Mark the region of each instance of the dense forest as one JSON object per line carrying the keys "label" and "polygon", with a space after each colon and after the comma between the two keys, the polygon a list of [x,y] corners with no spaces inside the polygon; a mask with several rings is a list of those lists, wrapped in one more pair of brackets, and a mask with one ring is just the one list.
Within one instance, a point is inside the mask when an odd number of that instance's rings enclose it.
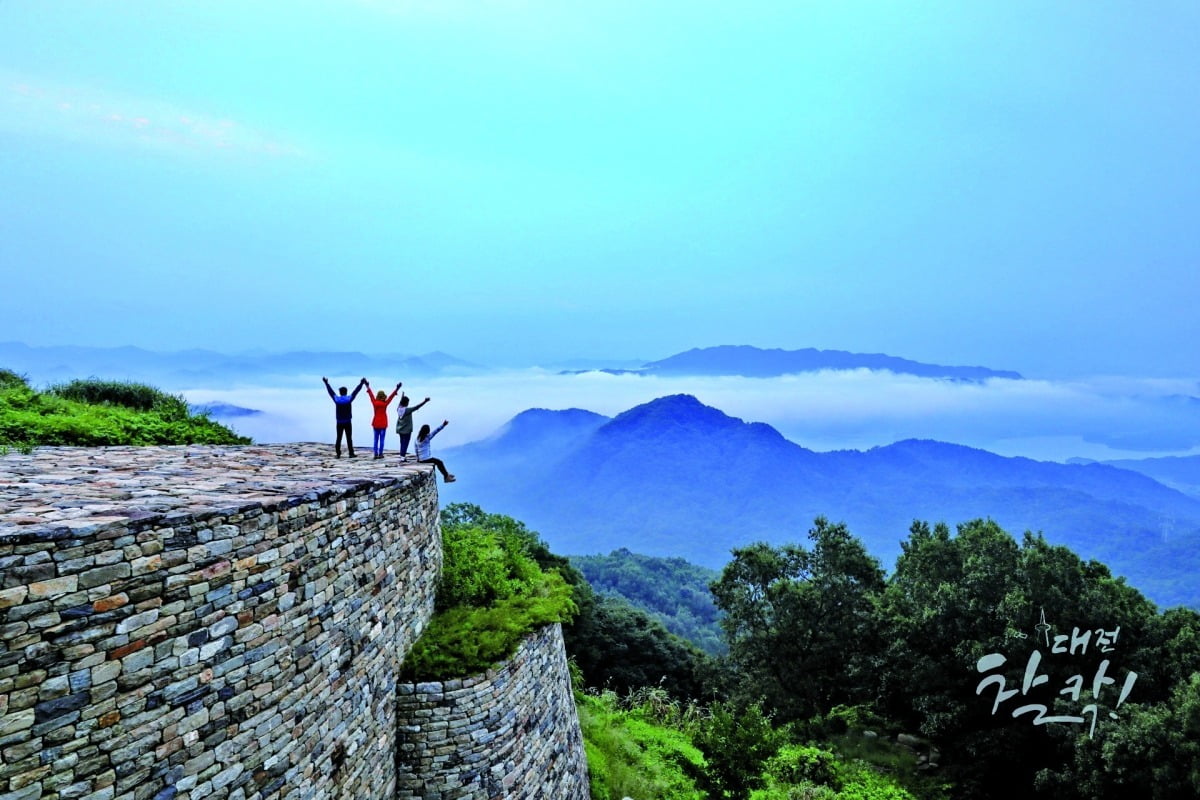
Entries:
{"label": "dense forest", "polygon": [[571,556],[570,561],[583,575],[594,590],[602,595],[624,599],[635,608],[646,612],[674,634],[693,643],[711,655],[725,654],[726,648],[719,621],[721,616],[708,586],[719,576],[718,572],[688,562],[681,558],[661,558],[634,553],[622,547],[608,555]]}
{"label": "dense forest", "polygon": [[[593,589],[580,572],[516,520],[459,503],[446,509],[446,523],[520,532],[532,557],[545,569],[559,571],[575,592],[576,615],[566,629],[568,652],[576,665],[581,713],[597,797],[852,798],[1185,798],[1200,795],[1200,614],[1182,607],[1162,612],[1105,567],[1028,533],[1020,542],[991,521],[975,520],[957,528],[914,523],[890,576],[845,526],[818,518],[802,543],[742,547],[710,586],[728,653],[717,658],[666,630],[658,620],[618,596]],[[618,554],[576,562],[660,602],[671,593],[661,561]],[[652,592],[640,571],[650,565],[659,577]]]}
{"label": "dense forest", "polygon": [[1163,613],[1097,561],[1084,562],[1071,551],[1028,533],[1020,543],[990,520],[962,524],[954,535],[945,525],[914,524],[889,577],[844,526],[818,519],[808,535],[809,547],[756,545],[738,550],[713,589],[729,638],[731,666],[747,678],[734,684],[739,702],[761,700],[779,722],[800,722],[839,706],[853,706],[929,741],[941,753],[941,771],[961,797],[1045,796],[1058,798],[1196,797],[1200,788],[1200,614],[1180,607]]}

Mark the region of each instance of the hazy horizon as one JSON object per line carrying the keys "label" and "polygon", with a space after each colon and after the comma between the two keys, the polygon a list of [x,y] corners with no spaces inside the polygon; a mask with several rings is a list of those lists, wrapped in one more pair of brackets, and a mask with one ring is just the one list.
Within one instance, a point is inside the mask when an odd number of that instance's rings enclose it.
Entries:
{"label": "hazy horizon", "polygon": [[[863,370],[809,373],[772,378],[708,377],[651,377],[594,373],[573,376],[531,369],[472,376],[444,377],[405,381],[405,391],[416,403],[428,395],[435,400],[418,414],[426,422],[452,421],[438,443],[444,448],[488,437],[518,413],[533,407],[555,410],[579,408],[610,416],[667,394],[690,394],[732,416],[772,425],[791,441],[813,450],[866,449],[912,438],[932,439],[989,450],[1002,455],[1061,461],[1078,456],[1098,460],[1176,455],[1200,455],[1200,422],[1191,410],[1170,401],[1181,387],[1170,381],[1073,382],[993,380],[970,384]],[[188,387],[182,393],[193,403],[221,402],[262,411],[264,415],[222,420],[258,441],[324,441],[332,436],[332,409],[317,376],[297,377],[282,386]],[[358,440],[369,440],[369,411],[363,399],[358,406]],[[389,432],[389,448],[397,446],[395,435]]]}
{"label": "hazy horizon", "polygon": [[[989,450],[1004,455],[1060,461],[1078,457],[1102,460],[1200,454],[1200,380],[1113,376],[962,380],[925,377],[876,369],[822,369],[763,378],[722,375],[567,373],[544,367],[449,366],[436,374],[417,372],[383,360],[327,373],[334,385],[354,385],[363,370],[378,388],[389,388],[399,379],[415,402],[428,395],[437,398],[426,413],[454,420],[440,442],[446,447],[487,437],[515,415],[530,408],[580,408],[610,416],[667,394],[689,394],[735,417],[770,424],[795,443],[814,450],[867,449],[910,438],[933,439]],[[85,348],[64,351],[6,347],[6,353],[24,358],[24,370],[35,387],[86,376],[143,382],[185,395],[192,404],[225,403],[264,413],[222,420],[259,442],[323,440],[329,436],[329,404],[316,370],[358,354],[309,353],[287,358],[232,362],[211,350],[205,355],[147,351],[151,355]],[[440,354],[451,365],[455,354]]]}

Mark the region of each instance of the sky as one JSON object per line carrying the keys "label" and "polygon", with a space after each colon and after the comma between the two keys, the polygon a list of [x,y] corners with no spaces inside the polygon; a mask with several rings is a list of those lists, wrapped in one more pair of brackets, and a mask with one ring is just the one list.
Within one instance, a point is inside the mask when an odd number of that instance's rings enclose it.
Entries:
{"label": "sky", "polygon": [[693,347],[726,344],[880,352],[943,364],[979,364],[1057,380],[1109,375],[1185,380],[1200,377],[1200,225],[1200,3],[1036,2],[648,2],[309,0],[270,1],[0,0],[0,268],[4,269],[0,341],[226,351],[312,349],[413,353],[441,350],[479,363],[518,366],[572,358],[653,359]]}

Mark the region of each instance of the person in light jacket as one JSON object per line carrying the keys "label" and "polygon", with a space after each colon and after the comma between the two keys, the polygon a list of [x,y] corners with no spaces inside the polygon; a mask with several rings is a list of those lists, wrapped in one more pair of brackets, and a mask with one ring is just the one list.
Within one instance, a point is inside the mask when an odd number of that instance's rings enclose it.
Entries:
{"label": "person in light jacket", "polygon": [[433,437],[448,425],[448,420],[444,420],[440,426],[431,432],[429,424],[422,425],[418,434],[416,445],[417,461],[421,463],[431,463],[442,473],[444,482],[448,483],[456,481],[455,475],[449,474],[444,464],[440,459],[432,457],[430,443]]}

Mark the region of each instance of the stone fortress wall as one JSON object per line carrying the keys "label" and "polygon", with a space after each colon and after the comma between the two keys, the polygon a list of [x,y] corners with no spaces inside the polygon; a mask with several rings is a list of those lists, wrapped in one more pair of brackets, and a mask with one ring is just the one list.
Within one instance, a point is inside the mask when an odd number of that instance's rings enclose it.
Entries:
{"label": "stone fortress wall", "polygon": [[560,625],[554,624],[527,638],[514,656],[485,674],[459,680],[399,685],[399,791],[396,797],[402,800],[450,800],[461,797],[548,798],[586,798],[588,781],[582,738],[571,687]]}
{"label": "stone fortress wall", "polygon": [[[401,749],[411,757],[418,721],[397,719],[397,669],[431,615],[441,560],[435,481],[428,467],[331,458],[326,445],[276,445],[255,447],[53,448],[0,456],[0,800],[199,800],[384,800],[416,780]],[[543,682],[563,650],[552,628],[528,639],[516,658],[476,682],[488,690],[455,701],[476,723],[472,763],[500,780],[501,794],[478,782],[455,797],[587,797],[586,770],[568,681],[553,689]],[[544,762],[517,759],[512,753],[545,737]],[[508,679],[530,663],[540,677],[536,693],[525,679]],[[401,701],[407,713],[416,689],[409,686]],[[421,747],[445,749],[434,736]],[[574,754],[555,750],[561,741],[574,748]],[[559,781],[568,764],[574,779]],[[538,794],[548,780],[557,790]]]}

